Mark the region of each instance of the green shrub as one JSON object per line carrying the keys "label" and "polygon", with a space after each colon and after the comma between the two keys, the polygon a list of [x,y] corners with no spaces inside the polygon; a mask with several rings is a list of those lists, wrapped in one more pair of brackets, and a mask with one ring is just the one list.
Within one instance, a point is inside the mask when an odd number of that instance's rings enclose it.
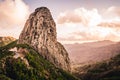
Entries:
{"label": "green shrub", "polygon": [[0,80],[11,80],[11,79],[4,75],[0,74]]}

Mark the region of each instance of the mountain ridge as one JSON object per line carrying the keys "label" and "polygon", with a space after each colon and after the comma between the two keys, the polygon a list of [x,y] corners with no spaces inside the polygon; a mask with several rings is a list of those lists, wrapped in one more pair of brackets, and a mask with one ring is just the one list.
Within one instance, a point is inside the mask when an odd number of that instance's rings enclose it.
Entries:
{"label": "mountain ridge", "polygon": [[115,54],[116,56],[119,51],[120,53],[120,47],[119,49],[120,45],[119,47],[119,42],[114,42],[107,40],[103,41],[100,41],[87,43],[79,44],[70,44],[64,45],[68,52],[71,60],[72,60],[72,64],[81,64],[81,65],[85,63],[89,64],[92,63],[98,62],[104,60],[110,59],[110,58],[115,56]]}
{"label": "mountain ridge", "polygon": [[120,80],[120,52],[119,54],[115,56],[108,60],[103,61],[96,63],[88,65],[83,65],[85,66],[75,68],[75,71],[73,72],[75,75],[83,80]]}
{"label": "mountain ridge", "polygon": [[13,37],[9,36],[4,36],[6,37],[0,37],[0,47],[6,45],[15,40],[17,40]]}

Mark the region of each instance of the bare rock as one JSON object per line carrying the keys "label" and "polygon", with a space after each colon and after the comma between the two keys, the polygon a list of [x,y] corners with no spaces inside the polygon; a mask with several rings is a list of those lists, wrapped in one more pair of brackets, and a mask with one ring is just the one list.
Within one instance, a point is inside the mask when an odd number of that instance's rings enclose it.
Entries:
{"label": "bare rock", "polygon": [[58,41],[57,43],[56,30],[56,25],[54,21],[48,8],[44,7],[39,7],[41,8],[37,8],[30,16],[28,20],[27,20],[23,30],[20,35],[19,38],[18,43],[22,43],[23,44],[25,43],[31,46],[37,51],[39,52],[39,54],[43,56],[43,57],[51,62],[57,67],[61,68],[67,71],[70,71],[70,62],[67,51],[65,49]]}

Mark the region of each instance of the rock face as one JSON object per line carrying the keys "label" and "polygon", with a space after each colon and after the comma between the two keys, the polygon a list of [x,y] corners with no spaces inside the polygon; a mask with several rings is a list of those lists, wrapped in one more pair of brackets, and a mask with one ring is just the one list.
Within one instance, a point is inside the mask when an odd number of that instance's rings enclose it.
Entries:
{"label": "rock face", "polygon": [[39,7],[41,8],[37,8],[34,13],[31,14],[28,20],[27,20],[23,30],[21,33],[19,37],[18,43],[22,43],[23,44],[25,43],[31,46],[37,51],[38,51],[40,55],[41,55],[46,59],[53,63],[55,66],[63,69],[67,71],[71,70],[70,69],[70,62],[67,51],[65,49],[58,41],[57,43],[56,33],[57,35],[56,30],[56,25],[54,21],[48,8],[44,7]]}

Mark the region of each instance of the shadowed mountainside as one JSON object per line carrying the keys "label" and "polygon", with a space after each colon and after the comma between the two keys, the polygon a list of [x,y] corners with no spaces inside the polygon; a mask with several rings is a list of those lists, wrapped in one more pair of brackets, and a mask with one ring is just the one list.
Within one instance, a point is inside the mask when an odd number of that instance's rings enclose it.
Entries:
{"label": "shadowed mountainside", "polygon": [[108,60],[99,62],[94,64],[87,65],[80,67],[75,68],[75,71],[73,72],[75,75],[83,80],[120,80],[120,53],[117,53],[119,54],[114,57]]}

